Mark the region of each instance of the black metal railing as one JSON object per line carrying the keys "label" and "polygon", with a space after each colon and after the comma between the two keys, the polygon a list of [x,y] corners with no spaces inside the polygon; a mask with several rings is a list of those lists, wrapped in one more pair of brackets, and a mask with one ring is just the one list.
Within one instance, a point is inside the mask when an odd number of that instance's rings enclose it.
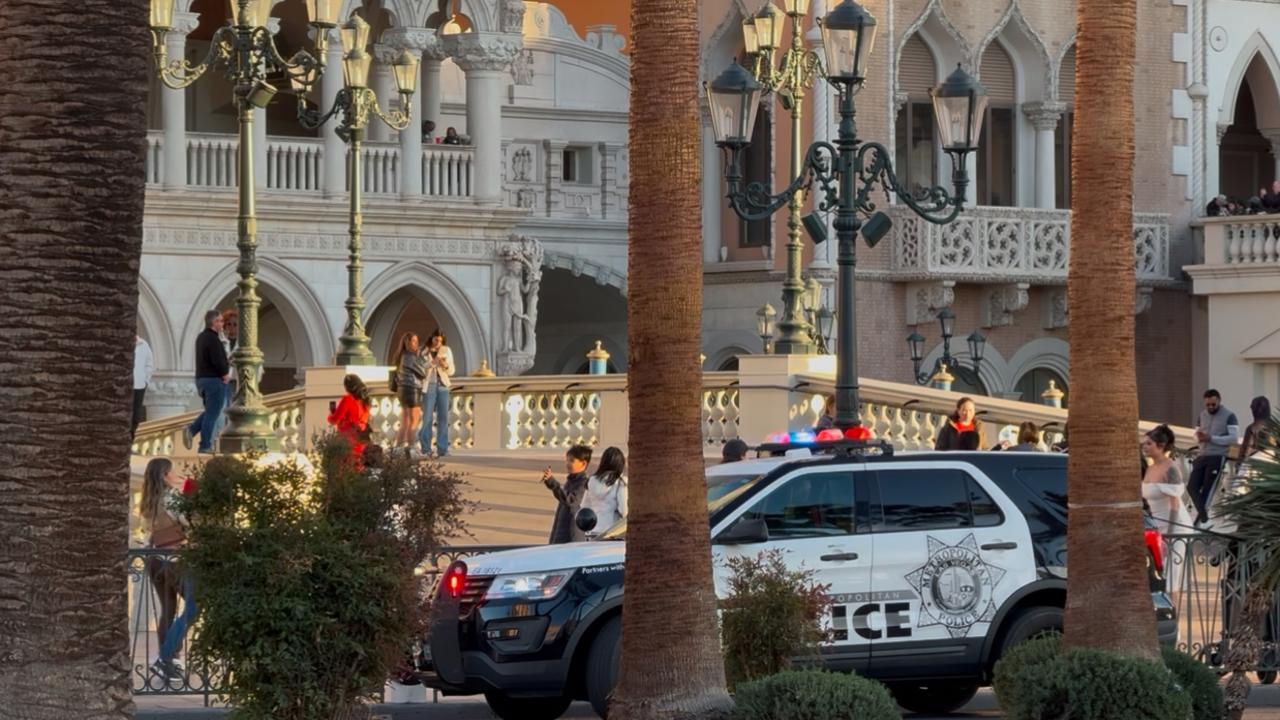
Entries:
{"label": "black metal railing", "polygon": [[[1178,611],[1178,649],[1217,670],[1223,670],[1232,643],[1239,634],[1242,610],[1253,576],[1265,558],[1258,548],[1229,534],[1210,532],[1190,532],[1165,535],[1168,552],[1165,569],[1170,594]],[[1274,674],[1280,667],[1280,650],[1277,645],[1276,629],[1280,627],[1280,595],[1274,595],[1260,633],[1261,649],[1257,662],[1249,669],[1260,674]]]}
{"label": "black metal railing", "polygon": [[[181,550],[135,548],[128,551],[127,563],[132,691],[134,695],[202,695],[206,706],[219,693],[224,670],[216,663],[206,663],[188,654],[192,640],[200,631],[198,616],[193,619],[173,657],[174,662],[167,668],[156,667],[167,630],[186,610],[183,590],[186,576],[182,566]],[[422,569],[426,591],[433,594],[438,584],[435,578],[453,561],[524,546],[496,545],[445,546],[433,553],[430,562]]]}

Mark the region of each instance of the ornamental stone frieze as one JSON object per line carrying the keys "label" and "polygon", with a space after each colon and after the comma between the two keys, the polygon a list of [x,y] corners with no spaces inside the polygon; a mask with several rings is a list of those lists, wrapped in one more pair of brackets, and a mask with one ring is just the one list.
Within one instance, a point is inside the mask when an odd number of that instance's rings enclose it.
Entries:
{"label": "ornamental stone frieze", "polygon": [[[492,256],[495,240],[408,237],[365,235],[363,241],[364,255],[412,258],[481,258]],[[180,251],[194,251],[203,253],[233,255],[235,251],[236,232],[194,228],[144,228],[143,243],[147,252]],[[260,254],[285,253],[304,256],[340,256],[346,258],[349,240],[347,233],[292,233],[260,232],[257,238]]]}
{"label": "ornamental stone frieze", "polygon": [[1068,308],[1067,291],[1065,287],[1056,287],[1051,289],[1045,299],[1042,310],[1042,327],[1047,330],[1061,329],[1068,326]]}
{"label": "ornamental stone frieze", "polygon": [[990,287],[984,290],[980,321],[982,327],[988,328],[1013,325],[1015,314],[1027,308],[1029,304],[1029,283],[1017,283]]}
{"label": "ornamental stone frieze", "polygon": [[955,281],[940,281],[931,283],[912,283],[907,286],[907,325],[916,325],[932,323],[937,319],[938,312],[944,308],[952,306],[955,300]]}
{"label": "ornamental stone frieze", "polygon": [[464,72],[483,71],[502,71],[507,69],[523,48],[523,38],[518,34],[467,32],[444,36],[443,44],[449,55]]}
{"label": "ornamental stone frieze", "polygon": [[426,56],[436,59],[443,59],[445,55],[441,46],[439,38],[434,31],[426,28],[406,27],[393,27],[385,30],[381,35],[380,44],[397,50],[408,50],[418,57]]}
{"label": "ornamental stone frieze", "polygon": [[1022,109],[1024,114],[1032,124],[1036,131],[1054,131],[1067,108],[1066,103],[1051,101],[1024,103]]}

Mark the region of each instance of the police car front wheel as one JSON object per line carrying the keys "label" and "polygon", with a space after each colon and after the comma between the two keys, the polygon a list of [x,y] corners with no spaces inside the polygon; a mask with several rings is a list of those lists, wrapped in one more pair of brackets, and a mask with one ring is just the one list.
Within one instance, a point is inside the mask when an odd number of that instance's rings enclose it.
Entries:
{"label": "police car front wheel", "polygon": [[899,705],[905,709],[914,713],[933,715],[950,713],[963,707],[975,696],[979,688],[977,683],[961,682],[905,683],[890,685],[890,689]]}
{"label": "police car front wheel", "polygon": [[539,698],[514,698],[496,691],[487,691],[484,696],[493,713],[503,720],[555,720],[561,717],[572,703],[570,697]]}

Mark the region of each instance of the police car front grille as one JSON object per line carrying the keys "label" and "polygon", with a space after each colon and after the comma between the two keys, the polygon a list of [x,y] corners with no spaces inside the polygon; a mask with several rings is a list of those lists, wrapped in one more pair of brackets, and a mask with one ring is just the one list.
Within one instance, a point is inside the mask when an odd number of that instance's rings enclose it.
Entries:
{"label": "police car front grille", "polygon": [[459,601],[459,612],[462,617],[469,616],[479,602],[483,599],[484,595],[494,580],[493,576],[468,576],[465,580],[462,596]]}

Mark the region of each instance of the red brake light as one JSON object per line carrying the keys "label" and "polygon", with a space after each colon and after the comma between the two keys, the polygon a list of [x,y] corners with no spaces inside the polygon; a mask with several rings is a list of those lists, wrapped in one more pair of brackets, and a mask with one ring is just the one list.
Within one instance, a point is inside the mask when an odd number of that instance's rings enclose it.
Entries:
{"label": "red brake light", "polygon": [[863,441],[870,440],[872,435],[869,429],[861,425],[855,425],[845,430],[844,436],[846,440]]}
{"label": "red brake light", "polygon": [[1165,542],[1163,536],[1158,530],[1149,528],[1145,530],[1145,541],[1153,560],[1153,564],[1157,572],[1163,572],[1163,564],[1165,552]]}
{"label": "red brake light", "polygon": [[819,442],[838,441],[843,439],[843,434],[839,430],[832,428],[828,428],[819,432],[817,436],[817,441]]}
{"label": "red brake light", "polygon": [[451,598],[460,598],[464,590],[467,571],[467,567],[465,563],[461,561],[456,561],[449,566],[444,575],[442,583],[443,587]]}

